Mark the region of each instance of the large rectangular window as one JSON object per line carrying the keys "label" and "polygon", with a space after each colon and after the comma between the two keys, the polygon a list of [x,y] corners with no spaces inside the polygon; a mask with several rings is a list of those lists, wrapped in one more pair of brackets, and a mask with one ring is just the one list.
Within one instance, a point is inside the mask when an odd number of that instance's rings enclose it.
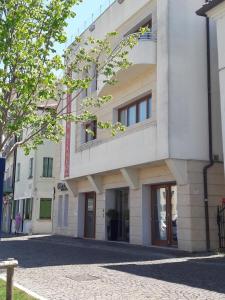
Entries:
{"label": "large rectangular window", "polygon": [[59,195],[58,202],[58,221],[57,223],[58,227],[62,227],[62,218],[63,202],[63,196],[61,195]]}
{"label": "large rectangular window", "polygon": [[40,219],[51,219],[52,203],[52,199],[50,198],[41,198],[40,201]]}
{"label": "large rectangular window", "polygon": [[69,195],[67,194],[65,195],[64,196],[64,225],[63,223],[64,227],[66,227],[68,226],[68,220],[69,204]]}
{"label": "large rectangular window", "polygon": [[29,198],[25,199],[25,201],[24,206],[25,204],[24,211],[24,219],[29,220],[33,219],[32,218],[32,204],[33,200],[32,202],[33,199],[32,198]]}
{"label": "large rectangular window", "polygon": [[53,169],[53,158],[45,157],[43,159],[43,177],[52,177]]}
{"label": "large rectangular window", "polygon": [[28,178],[32,178],[33,176],[33,158],[30,158],[29,161],[29,171]]}
{"label": "large rectangular window", "polygon": [[96,139],[97,137],[97,122],[95,121],[90,121],[92,122],[88,122],[85,126],[85,143]]}
{"label": "large rectangular window", "polygon": [[19,211],[19,200],[14,200],[13,203],[13,218],[14,220]]}
{"label": "large rectangular window", "polygon": [[17,163],[16,172],[16,181],[20,181],[20,174],[21,164],[19,163]]}
{"label": "large rectangular window", "polygon": [[152,98],[151,94],[149,95],[144,97],[118,110],[118,119],[122,124],[126,126],[130,126],[143,121],[151,117],[152,113]]}

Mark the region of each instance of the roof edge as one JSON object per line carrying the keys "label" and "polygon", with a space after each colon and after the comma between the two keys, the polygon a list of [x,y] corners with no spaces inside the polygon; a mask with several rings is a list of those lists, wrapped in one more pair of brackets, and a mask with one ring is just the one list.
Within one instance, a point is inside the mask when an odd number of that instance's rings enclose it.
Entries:
{"label": "roof edge", "polygon": [[208,0],[208,2],[207,2],[198,10],[196,12],[197,15],[207,17],[207,12],[210,10],[223,2],[225,2],[225,0]]}

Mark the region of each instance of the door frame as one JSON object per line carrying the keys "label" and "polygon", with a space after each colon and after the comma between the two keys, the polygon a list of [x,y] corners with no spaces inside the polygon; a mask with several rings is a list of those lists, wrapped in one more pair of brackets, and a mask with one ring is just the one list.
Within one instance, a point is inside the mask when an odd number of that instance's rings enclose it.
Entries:
{"label": "door frame", "polygon": [[[85,194],[85,203],[84,220],[84,238],[89,239],[95,239],[96,237],[96,192],[88,192],[86,193]],[[94,204],[94,208],[93,212],[94,216],[94,236],[91,238],[87,237],[87,206],[88,202],[87,204],[88,196],[89,198],[91,194],[93,196]]]}
{"label": "door frame", "polygon": [[[151,224],[152,244],[158,246],[177,246],[177,242],[173,241],[172,222],[172,210],[171,195],[171,187],[177,185],[176,182],[168,182],[170,183],[166,183],[151,185]],[[167,233],[167,239],[165,240],[157,240],[155,237],[154,207],[154,191],[159,188],[165,188],[166,190],[166,221],[167,229],[166,227]]]}

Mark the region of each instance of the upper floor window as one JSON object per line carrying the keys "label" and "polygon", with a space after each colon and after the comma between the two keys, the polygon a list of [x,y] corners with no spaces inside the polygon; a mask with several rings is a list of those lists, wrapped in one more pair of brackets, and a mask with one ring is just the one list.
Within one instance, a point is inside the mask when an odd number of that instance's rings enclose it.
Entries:
{"label": "upper floor window", "polygon": [[16,181],[20,181],[20,174],[21,164],[19,163],[17,163],[16,172]]}
{"label": "upper floor window", "polygon": [[53,158],[45,157],[43,159],[43,177],[52,177],[53,169]]}
{"label": "upper floor window", "polygon": [[85,126],[85,143],[96,139],[97,137],[97,122],[95,121],[90,121],[92,122],[88,122]]}
{"label": "upper floor window", "polygon": [[128,126],[141,122],[151,117],[152,111],[152,96],[148,95],[118,110],[118,119],[123,125]]}
{"label": "upper floor window", "polygon": [[28,178],[32,178],[33,176],[33,158],[30,158],[29,161],[29,171]]}
{"label": "upper floor window", "polygon": [[90,86],[90,90],[91,92],[95,92],[97,89],[97,80],[98,74],[96,65],[93,65],[91,72],[92,81]]}

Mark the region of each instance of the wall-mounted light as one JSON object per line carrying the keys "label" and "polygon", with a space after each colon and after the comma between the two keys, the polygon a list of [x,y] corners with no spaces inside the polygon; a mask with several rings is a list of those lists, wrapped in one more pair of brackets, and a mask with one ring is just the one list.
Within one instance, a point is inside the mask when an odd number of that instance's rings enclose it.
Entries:
{"label": "wall-mounted light", "polygon": [[117,0],[118,3],[121,4],[125,1],[123,0]]}

